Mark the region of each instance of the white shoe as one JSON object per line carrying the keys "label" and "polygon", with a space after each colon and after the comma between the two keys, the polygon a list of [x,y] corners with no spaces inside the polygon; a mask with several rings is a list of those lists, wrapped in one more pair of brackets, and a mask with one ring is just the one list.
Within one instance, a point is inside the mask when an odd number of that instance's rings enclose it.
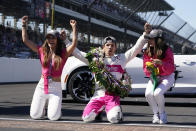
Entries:
{"label": "white shoe", "polygon": [[161,115],[160,113],[160,124],[166,124],[167,122],[167,117],[166,113],[162,113]]}
{"label": "white shoe", "polygon": [[159,115],[158,114],[154,114],[153,116],[153,120],[152,123],[154,124],[158,124],[160,122]]}

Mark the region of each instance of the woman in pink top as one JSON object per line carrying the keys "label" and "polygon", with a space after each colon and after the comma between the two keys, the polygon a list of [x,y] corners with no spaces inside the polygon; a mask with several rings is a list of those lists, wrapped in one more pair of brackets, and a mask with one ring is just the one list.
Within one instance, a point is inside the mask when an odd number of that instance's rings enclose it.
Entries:
{"label": "woman in pink top", "polygon": [[48,102],[48,118],[51,120],[57,120],[60,118],[61,114],[62,92],[61,83],[60,84],[61,78],[61,74],[65,63],[67,59],[71,54],[75,48],[77,43],[76,26],[76,21],[74,20],[70,20],[70,24],[72,27],[73,31],[73,35],[72,42],[71,46],[64,48],[64,43],[60,39],[59,33],[57,31],[53,30],[49,31],[46,36],[43,44],[41,47],[36,45],[36,44],[28,39],[26,28],[28,20],[28,16],[24,16],[22,19],[22,38],[24,43],[31,49],[39,54],[42,67],[42,73],[41,78],[35,90],[31,106],[30,112],[30,116],[34,119],[38,119],[42,118],[45,114],[45,105],[47,100]]}
{"label": "woman in pink top", "polygon": [[163,33],[162,30],[156,30],[156,29],[151,31],[151,28],[149,24],[146,24],[145,27],[146,34],[144,37],[149,40],[148,41],[147,47],[145,51],[144,50],[143,61],[143,69],[146,76],[150,77],[152,71],[146,66],[146,62],[150,62],[159,70],[159,74],[157,76],[158,80],[158,84],[155,89],[154,91],[153,86],[153,81],[154,80],[150,79],[146,87],[145,96],[154,114],[152,123],[158,123],[163,124],[167,123],[167,116],[165,112],[165,102],[164,93],[173,85],[174,81],[174,69],[175,71],[174,59],[172,51],[166,44],[164,41]]}

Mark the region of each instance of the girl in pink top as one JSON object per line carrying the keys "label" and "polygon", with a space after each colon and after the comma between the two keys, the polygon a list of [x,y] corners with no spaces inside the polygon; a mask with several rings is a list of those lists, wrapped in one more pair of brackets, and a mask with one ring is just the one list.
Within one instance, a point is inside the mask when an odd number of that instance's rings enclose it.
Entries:
{"label": "girl in pink top", "polygon": [[73,31],[73,35],[72,42],[71,46],[64,48],[64,43],[60,39],[59,33],[57,31],[53,30],[49,31],[46,36],[46,38],[42,46],[38,46],[33,42],[28,39],[26,28],[28,19],[28,16],[24,16],[22,19],[22,38],[24,43],[31,49],[39,54],[42,67],[42,73],[41,78],[35,90],[31,106],[30,112],[30,116],[34,119],[40,119],[45,113],[45,105],[47,100],[48,102],[48,118],[51,120],[57,120],[60,118],[61,114],[62,92],[61,83],[60,84],[61,78],[61,74],[65,63],[67,59],[71,54],[75,48],[76,46],[77,41],[76,28],[76,21],[74,20],[70,20],[70,24],[72,27]]}
{"label": "girl in pink top", "polygon": [[149,40],[148,41],[147,47],[144,52],[143,59],[143,69],[146,76],[150,77],[152,71],[146,66],[146,62],[150,62],[154,64],[155,67],[159,69],[159,75],[157,76],[158,80],[158,84],[154,91],[153,88],[153,81],[151,78],[149,81],[145,92],[145,96],[154,114],[152,123],[158,123],[163,124],[167,123],[167,116],[165,112],[165,102],[164,93],[170,88],[171,88],[174,82],[174,69],[175,71],[174,59],[173,54],[171,50],[165,43],[163,38],[163,34],[162,30],[152,30],[151,32],[151,28],[149,24],[145,25],[146,34],[144,37]]}

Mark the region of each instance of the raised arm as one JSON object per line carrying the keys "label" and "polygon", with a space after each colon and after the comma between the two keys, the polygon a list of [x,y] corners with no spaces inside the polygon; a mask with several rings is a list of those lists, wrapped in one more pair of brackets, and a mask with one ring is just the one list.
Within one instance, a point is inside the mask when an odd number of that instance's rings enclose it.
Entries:
{"label": "raised arm", "polygon": [[26,45],[32,50],[35,52],[38,52],[38,49],[36,44],[30,40],[29,41],[26,29],[28,20],[28,16],[23,16],[22,19],[22,37],[23,41],[25,44]]}
{"label": "raised arm", "polygon": [[[76,47],[72,53],[73,57],[74,56],[83,62],[87,64],[88,64],[88,60],[84,57],[86,57],[86,53],[81,51]],[[62,30],[60,34],[61,38],[64,42],[67,49],[71,44],[72,46],[72,43],[66,38],[66,34],[65,30]]]}
{"label": "raised arm", "polygon": [[132,59],[135,57],[136,57],[136,55],[140,53],[143,47],[146,43],[146,40],[144,38],[144,34],[141,36],[140,36],[136,43],[132,48],[125,52],[125,62],[127,63]]}
{"label": "raised arm", "polygon": [[136,55],[140,53],[143,47],[147,42],[147,41],[144,37],[144,35],[150,33],[151,29],[152,30],[151,26],[147,23],[144,25],[144,31],[143,35],[140,36],[136,43],[132,48],[125,52],[125,62],[127,63],[132,59],[135,57],[136,57]]}
{"label": "raised arm", "polygon": [[80,60],[88,65],[89,64],[87,59],[85,58],[87,53],[81,51],[77,48],[75,48],[75,49],[72,54],[74,55],[72,56],[74,56]]}
{"label": "raised arm", "polygon": [[67,54],[69,57],[74,50],[77,44],[77,38],[76,25],[76,21],[74,20],[70,20],[70,25],[72,26],[73,34],[72,40],[72,44],[66,48],[67,50]]}

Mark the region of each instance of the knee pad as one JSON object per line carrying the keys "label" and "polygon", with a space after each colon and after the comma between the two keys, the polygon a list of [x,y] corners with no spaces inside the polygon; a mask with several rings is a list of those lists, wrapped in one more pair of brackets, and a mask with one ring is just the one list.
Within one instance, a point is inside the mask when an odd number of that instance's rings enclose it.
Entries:
{"label": "knee pad", "polygon": [[119,123],[123,118],[123,116],[120,106],[116,106],[114,107],[110,110],[108,111],[107,116],[108,121],[112,123]]}

